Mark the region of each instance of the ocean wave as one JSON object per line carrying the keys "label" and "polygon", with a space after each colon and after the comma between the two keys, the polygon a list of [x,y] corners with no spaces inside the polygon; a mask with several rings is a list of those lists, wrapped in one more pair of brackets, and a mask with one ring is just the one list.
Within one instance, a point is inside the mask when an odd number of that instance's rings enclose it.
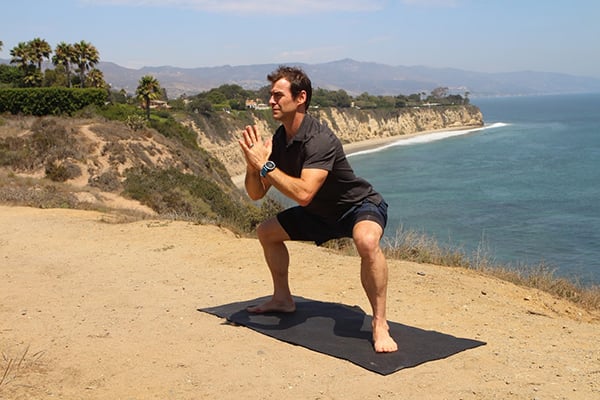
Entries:
{"label": "ocean wave", "polygon": [[396,141],[371,149],[354,152],[347,155],[347,157],[358,155],[368,154],[378,152],[392,147],[426,143],[441,140],[452,137],[469,134],[475,132],[493,129],[507,126],[510,124],[499,122],[498,122],[481,127],[462,130],[456,130],[440,131],[423,134],[406,138],[401,138]]}

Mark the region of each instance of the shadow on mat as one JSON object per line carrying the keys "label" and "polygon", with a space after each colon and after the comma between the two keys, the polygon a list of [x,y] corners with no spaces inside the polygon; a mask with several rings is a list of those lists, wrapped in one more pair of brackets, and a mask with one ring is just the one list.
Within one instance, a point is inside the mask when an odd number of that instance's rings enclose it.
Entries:
{"label": "shadow on mat", "polygon": [[292,313],[277,313],[253,314],[246,311],[247,307],[265,302],[270,297],[262,297],[257,299],[227,304],[198,310],[224,318],[229,321],[276,339],[348,361],[371,371],[386,375],[405,368],[414,367],[423,363],[448,357],[463,351],[484,345],[481,341],[456,337],[435,331],[430,331],[389,321],[390,333],[399,345],[399,351],[392,353],[376,354],[372,348],[371,327],[371,318],[358,306],[353,307],[337,303],[330,303],[295,297],[296,311]]}
{"label": "shadow on mat", "polygon": [[[335,337],[346,337],[368,341],[372,343],[371,330],[364,330],[365,319],[369,319],[368,327],[370,327],[370,319],[359,306],[350,307],[334,303],[327,303],[295,297],[296,311],[292,313],[274,312],[256,314],[246,311],[246,307],[230,315],[228,319],[246,327],[259,331],[288,331],[302,324],[320,326],[319,331],[326,330]],[[269,298],[268,297],[258,299],[257,305]]]}

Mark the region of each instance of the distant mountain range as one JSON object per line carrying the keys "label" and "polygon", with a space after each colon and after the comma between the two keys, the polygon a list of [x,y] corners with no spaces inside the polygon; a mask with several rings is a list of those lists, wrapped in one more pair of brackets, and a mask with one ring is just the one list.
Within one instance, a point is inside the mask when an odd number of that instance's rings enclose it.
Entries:
{"label": "distant mountain range", "polygon": [[[470,97],[580,93],[600,93],[600,79],[559,73],[526,71],[503,73],[482,73],[449,68],[432,68],[420,66],[393,66],[369,62],[361,62],[350,59],[344,59],[327,63],[313,64],[289,63],[303,68],[310,76],[314,86],[332,90],[343,89],[353,96],[366,92],[373,95],[391,95],[420,93],[424,92],[428,94],[436,87],[448,87],[451,93],[462,94],[469,92]],[[103,71],[105,79],[114,89],[124,89],[130,93],[134,93],[140,78],[145,75],[153,75],[167,91],[168,98],[176,98],[183,94],[192,95],[225,84],[237,84],[247,89],[257,89],[267,84],[266,75],[279,66],[275,64],[260,64],[256,65],[183,68],[169,66],[145,67],[138,69],[126,68],[110,62],[100,62],[98,68]],[[8,60],[0,60],[0,63],[8,63]]]}

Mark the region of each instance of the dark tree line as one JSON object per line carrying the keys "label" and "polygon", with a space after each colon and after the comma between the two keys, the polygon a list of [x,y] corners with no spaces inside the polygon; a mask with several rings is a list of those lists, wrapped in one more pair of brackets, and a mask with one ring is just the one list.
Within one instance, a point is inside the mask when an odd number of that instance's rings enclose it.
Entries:
{"label": "dark tree line", "polygon": [[[350,95],[344,90],[329,90],[317,87],[313,92],[311,107],[325,107],[348,108],[352,107],[360,109],[393,108],[444,105],[469,105],[468,92],[465,93],[464,97],[458,94],[448,94],[448,88],[441,87],[434,89],[428,96],[425,92],[406,95],[389,96],[371,95],[366,92],[354,97]],[[232,84],[226,84],[192,96],[183,96],[179,99],[171,102],[174,106],[205,114],[220,110],[242,110],[259,106],[268,107],[270,87],[266,86],[255,91],[245,89],[238,85]]]}

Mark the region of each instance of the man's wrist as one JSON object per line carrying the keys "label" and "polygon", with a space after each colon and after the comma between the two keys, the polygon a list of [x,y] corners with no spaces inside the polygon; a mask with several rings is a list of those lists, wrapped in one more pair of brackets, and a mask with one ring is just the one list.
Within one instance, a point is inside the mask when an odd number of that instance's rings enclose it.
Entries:
{"label": "man's wrist", "polygon": [[267,174],[274,170],[276,167],[275,163],[273,161],[269,160],[263,165],[260,171],[260,176],[264,178],[268,175]]}
{"label": "man's wrist", "polygon": [[247,166],[246,171],[246,175],[259,175],[260,173],[260,169],[252,168],[254,167]]}

